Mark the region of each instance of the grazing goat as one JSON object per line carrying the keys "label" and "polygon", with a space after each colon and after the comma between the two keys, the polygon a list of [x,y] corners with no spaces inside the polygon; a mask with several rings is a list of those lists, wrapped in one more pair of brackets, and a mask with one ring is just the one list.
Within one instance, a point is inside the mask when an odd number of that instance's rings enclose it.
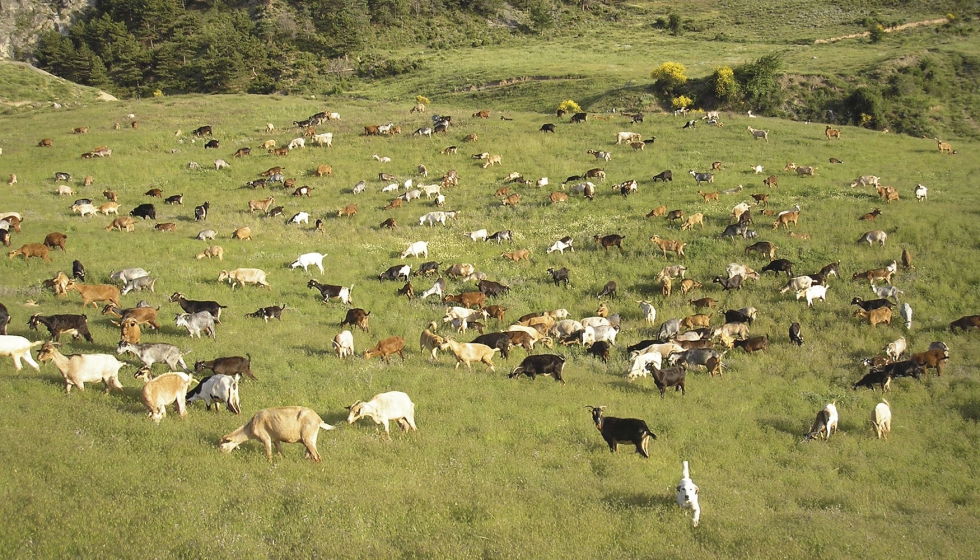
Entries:
{"label": "grazing goat", "polygon": [[831,433],[838,429],[838,414],[835,402],[829,404],[817,414],[816,418],[810,430],[806,435],[804,441],[821,438],[829,440]]}
{"label": "grazing goat", "polygon": [[876,405],[872,413],[871,419],[877,438],[886,440],[891,430],[891,424],[892,416],[889,404],[887,400],[882,399],[882,402]]}
{"label": "grazing goat", "polygon": [[217,403],[222,402],[226,404],[227,409],[237,415],[241,413],[238,378],[234,376],[220,375],[213,375],[202,379],[198,385],[186,394],[186,403],[202,400],[206,405],[208,411],[214,402],[216,412],[218,408]]}
{"label": "grazing goat", "polygon": [[365,359],[370,359],[375,356],[381,356],[386,362],[390,363],[390,355],[397,353],[402,359],[404,363],[405,358],[403,353],[404,345],[404,338],[399,336],[393,336],[380,341],[372,348],[364,351],[363,355]]}
{"label": "grazing goat", "polygon": [[562,356],[550,354],[544,354],[540,355],[527,356],[518,367],[509,374],[509,378],[514,378],[524,374],[535,380],[537,375],[550,375],[558,382],[565,384],[562,374],[566,359]]}
{"label": "grazing goat", "polygon": [[193,338],[196,334],[197,338],[201,338],[201,331],[215,339],[216,339],[216,334],[214,317],[207,311],[203,311],[196,313],[187,313],[175,315],[175,326],[179,327],[183,326],[188,330],[189,336]]}
{"label": "grazing goat", "polygon": [[187,366],[183,358],[183,354],[178,347],[170,344],[162,343],[157,343],[137,344],[125,342],[120,342],[116,350],[119,355],[129,352],[133,354],[139,358],[142,364],[147,367],[151,367],[155,363],[165,363],[172,371],[178,367],[187,371]]}
{"label": "grazing goat", "polygon": [[268,460],[272,463],[272,451],[274,445],[278,455],[282,456],[280,444],[302,442],[306,448],[305,456],[318,463],[322,460],[317,450],[316,441],[320,429],[327,430],[335,429],[331,425],[324,423],[316,412],[306,407],[292,406],[265,409],[256,413],[249,422],[223,437],[218,444],[222,453],[229,453],[247,440],[256,439],[264,443]]}
{"label": "grazing goat", "polygon": [[471,368],[470,362],[481,362],[487,365],[490,371],[494,372],[495,368],[492,362],[492,358],[495,352],[499,351],[499,348],[491,348],[482,344],[464,343],[460,343],[452,339],[447,339],[439,348],[445,351],[451,350],[457,359],[456,368],[462,363],[466,365],[469,370]]}
{"label": "grazing goat", "polygon": [[857,243],[869,242],[869,246],[873,246],[874,242],[879,242],[879,246],[883,247],[887,239],[887,233],[882,230],[874,230],[864,233],[857,241]]}
{"label": "grazing goat", "polygon": [[74,290],[80,294],[83,300],[83,308],[91,303],[94,307],[98,308],[98,303],[103,302],[110,302],[115,306],[119,306],[120,291],[116,286],[108,285],[84,285],[71,280],[65,285],[66,293]]}
{"label": "grazing goat", "polygon": [[980,328],[980,315],[975,315],[973,316],[965,316],[950,323],[949,328],[952,333],[957,327],[964,331],[976,328]]}
{"label": "grazing goat", "polygon": [[656,439],[656,435],[651,432],[644,420],[632,418],[621,418],[602,415],[606,406],[586,406],[591,410],[594,423],[612,452],[618,451],[618,442],[630,442],[634,444],[637,452],[647,459],[650,455],[648,449],[650,439]]}
{"label": "grazing goat", "polygon": [[397,422],[405,432],[410,430],[418,432],[415,421],[415,405],[406,393],[397,391],[376,394],[369,402],[357,401],[348,407],[349,413],[347,421],[351,424],[364,417],[369,417],[378,425],[383,425],[387,438],[391,440],[389,422],[393,420]]}
{"label": "grazing goat", "polygon": [[354,355],[354,342],[352,333],[348,330],[344,330],[335,336],[332,343],[335,351],[338,357],[343,359]]}
{"label": "grazing goat", "polygon": [[869,320],[868,321],[872,327],[876,327],[880,323],[891,324],[892,312],[890,308],[886,307],[881,307],[881,308],[870,310],[871,311],[859,310],[854,312],[854,316]]}

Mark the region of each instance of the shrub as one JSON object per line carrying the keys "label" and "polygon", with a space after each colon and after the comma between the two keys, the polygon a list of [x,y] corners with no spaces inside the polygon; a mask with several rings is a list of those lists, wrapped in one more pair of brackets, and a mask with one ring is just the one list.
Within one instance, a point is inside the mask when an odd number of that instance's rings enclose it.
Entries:
{"label": "shrub", "polygon": [[671,13],[668,17],[667,24],[667,28],[673,35],[678,36],[682,34],[683,30],[682,20],[680,16],[675,13]]}
{"label": "shrub", "polygon": [[858,88],[846,99],[844,104],[853,123],[860,126],[870,128],[879,128],[885,125],[883,121],[884,111],[884,103],[881,93],[876,88],[869,86],[863,86]]}
{"label": "shrub", "polygon": [[885,36],[885,32],[884,27],[880,24],[876,24],[869,29],[870,35],[870,41],[873,43],[879,43],[883,40]]}
{"label": "shrub", "polygon": [[763,56],[754,62],[741,65],[732,70],[744,95],[744,100],[760,111],[773,110],[781,104],[782,89],[777,80],[779,69],[781,65],[781,55],[777,53],[772,53]]}
{"label": "shrub", "polygon": [[581,108],[577,103],[572,100],[565,100],[559,104],[558,109],[566,112],[567,113],[578,113],[583,112]]}
{"label": "shrub", "polygon": [[734,71],[728,66],[717,68],[713,77],[715,95],[722,100],[731,103],[740,100],[740,89],[739,84],[734,76]]}
{"label": "shrub", "polygon": [[655,87],[667,95],[674,93],[675,89],[687,82],[686,69],[683,64],[672,62],[665,62],[651,72],[651,77],[656,80]]}
{"label": "shrub", "polygon": [[427,98],[421,95],[416,95],[415,99],[417,103],[424,105],[426,105],[430,104],[430,100]]}
{"label": "shrub", "polygon": [[671,100],[672,108],[676,110],[681,108],[690,107],[693,103],[692,99],[683,95],[675,97]]}

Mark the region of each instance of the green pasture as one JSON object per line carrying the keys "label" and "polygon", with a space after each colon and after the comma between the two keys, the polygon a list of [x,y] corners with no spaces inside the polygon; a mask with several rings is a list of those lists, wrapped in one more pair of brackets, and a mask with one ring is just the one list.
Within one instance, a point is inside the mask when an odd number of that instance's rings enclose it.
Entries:
{"label": "green pasture", "polygon": [[[426,115],[408,114],[413,102],[406,89],[395,102],[207,95],[98,104],[4,116],[0,179],[15,173],[19,182],[0,191],[0,210],[24,213],[23,232],[13,234],[12,249],[58,230],[68,235],[68,250],[49,261],[2,260],[0,298],[13,318],[8,332],[35,340],[47,337],[26,327],[31,313],[87,313],[95,344],[65,340],[63,353],[115,353],[118,329],[92,307],[82,311],[77,293],[58,299],[41,283],[82,260],[93,284],[122,267],[142,266],[159,278],[155,292],[124,295],[125,308],[142,298],[161,308],[161,333],[143,329],[143,342],[168,342],[191,351],[188,360],[250,354],[257,381],[242,381],[242,416],[192,405],[185,419],[170,415],[157,427],[144,414],[133,366],[120,372],[126,394],[103,395],[98,385],[68,396],[53,364],[15,372],[9,357],[0,360],[0,437],[6,442],[0,468],[0,556],[11,558],[100,557],[629,558],[969,558],[978,529],[979,348],[975,332],[950,334],[948,322],[980,310],[975,143],[953,140],[957,156],[940,155],[934,141],[845,127],[840,141],[827,141],[822,126],[722,114],[723,126],[681,130],[685,118],[653,113],[633,128],[620,116],[573,125],[548,113],[505,109],[486,99],[433,99]],[[431,321],[441,321],[445,305],[397,296],[401,283],[378,282],[377,274],[397,263],[408,242],[429,240],[430,261],[472,264],[512,290],[495,302],[508,308],[507,323],[528,312],[565,307],[575,319],[594,315],[601,285],[616,280],[620,297],[607,303],[624,321],[611,361],[601,364],[575,345],[552,350],[567,357],[564,387],[547,378],[506,379],[525,352],[468,370],[443,353],[432,363],[417,351],[418,334]],[[686,397],[670,391],[662,401],[651,379],[627,383],[625,347],[656,334],[641,318],[637,300],[653,301],[659,322],[693,313],[687,299],[709,296],[721,301],[718,309],[759,308],[751,333],[771,337],[768,353],[727,352],[723,378],[689,371]],[[799,228],[813,239],[793,239],[753,206],[758,239],[772,241],[801,275],[841,260],[842,279],[831,279],[827,302],[805,303],[777,292],[787,279],[770,274],[730,295],[711,282],[731,261],[762,269],[765,258],[743,254],[744,242],[718,239],[733,205],[768,191],[773,211],[802,206]],[[938,339],[950,345],[952,357],[942,377],[897,380],[887,397],[895,416],[889,441],[875,440],[869,418],[881,395],[850,388],[866,371],[859,362],[902,335],[916,353]],[[264,407],[309,405],[338,430],[319,433],[320,465],[303,459],[301,446],[290,445],[270,465],[257,441],[224,456],[216,442]],[[850,275],[897,260],[905,246],[917,267],[894,278],[916,315],[910,332],[898,321],[874,329],[852,317],[851,297],[875,297]],[[428,184],[457,169],[461,185],[444,192],[459,218],[444,228],[419,226],[418,217],[437,208],[424,198],[388,212],[379,172]],[[367,420],[347,426],[345,405],[388,390],[406,391],[416,403],[419,432],[385,437]],[[176,222],[177,234],[154,232],[152,220],[138,222],[136,233],[106,232],[110,218],[71,215],[72,200],[87,196],[100,205],[105,189],[116,190],[124,213],[143,201],[156,203],[159,222]],[[322,304],[308,278],[354,287],[354,305],[370,312],[370,333],[353,332],[358,357],[342,362],[330,350],[346,310],[340,303]],[[606,404],[608,415],[643,418],[658,436],[646,460],[625,446],[611,455],[584,406]],[[190,339],[172,324],[179,307],[166,300],[175,291],[226,305],[216,339]],[[649,238],[654,234],[688,243],[683,265],[705,288],[664,298],[654,277],[666,263]],[[343,116],[316,129],[334,133],[333,148],[308,147],[277,159],[258,146],[270,138],[282,146],[301,134],[291,123],[325,109]],[[592,203],[578,196],[556,206],[547,199],[564,179],[603,166],[608,177]],[[254,191],[242,185],[275,164],[314,192],[301,200],[280,188]],[[674,490],[684,459],[701,491],[701,527],[676,506]],[[836,399],[841,430],[828,441],[801,443],[818,409]],[[514,187],[523,200],[516,208],[503,207],[494,194],[510,171],[550,180],[550,188]],[[215,280],[222,268],[265,269],[273,289],[234,289]],[[645,214],[658,205],[706,214],[705,230],[685,231]],[[406,361],[365,361],[360,352],[395,334],[406,338]],[[705,205],[688,170],[708,171],[715,160],[724,164],[707,190],[744,189]],[[848,186],[867,173],[898,189],[902,200],[886,205],[869,189]],[[454,116],[450,133],[430,139],[411,136],[434,112]],[[286,268],[298,255],[312,251],[327,253],[325,274]],[[281,219],[248,214],[247,201],[272,195],[285,209]],[[471,242],[464,231],[512,229],[514,245]],[[614,145],[616,133],[629,129],[655,140],[642,151]],[[602,252],[591,238],[612,233],[626,235],[624,254]],[[301,209],[325,221],[323,233],[284,222]],[[287,303],[282,322],[245,317],[260,306]],[[403,129],[399,137],[364,137],[363,126],[392,122]],[[190,131],[211,124],[221,148],[207,151]],[[884,249],[854,243],[871,228],[890,232]],[[572,288],[556,288],[545,271],[549,266],[570,268]],[[185,196],[183,208],[143,196],[150,187]],[[76,197],[56,196],[55,171],[70,172]],[[575,237],[576,252],[546,255],[547,246],[566,234]],[[194,259],[209,243],[225,247],[225,262]],[[803,325],[804,347],[790,345],[786,331],[794,320]],[[789,163],[817,166],[816,177],[801,178],[783,168]],[[531,249],[531,264],[505,261],[501,251]],[[502,154],[503,165],[484,170],[472,154]],[[640,193],[623,199],[611,186],[637,179]],[[111,159],[80,159],[99,144],[113,149]],[[193,206],[211,202],[207,223],[194,223]],[[233,241],[231,231],[251,226],[253,242]],[[769,130],[769,142],[753,141],[746,126]],[[883,212],[873,225],[856,219],[875,207]],[[672,169],[673,183],[651,183],[653,174]],[[213,243],[193,239],[202,228],[219,232]],[[356,202],[357,215],[338,219],[337,208]],[[333,165],[334,177],[312,177],[318,164]],[[928,185],[928,201],[915,202],[914,184]],[[588,149],[612,151],[610,162],[595,161]],[[411,280],[418,293],[433,285],[431,277]],[[469,117],[480,109],[493,109],[489,121]],[[454,293],[476,288],[446,279]],[[761,184],[770,173],[779,177],[778,189]],[[399,224],[394,231],[378,228],[388,216]],[[554,135],[537,132],[545,122],[558,125]],[[350,193],[360,179],[368,182],[366,194]],[[253,156],[232,158],[239,147],[251,147]],[[429,179],[414,176],[419,163],[428,167]],[[449,145],[460,146],[456,156],[439,154]],[[41,138],[53,138],[52,148],[35,147]],[[232,168],[215,171],[218,157]]]}

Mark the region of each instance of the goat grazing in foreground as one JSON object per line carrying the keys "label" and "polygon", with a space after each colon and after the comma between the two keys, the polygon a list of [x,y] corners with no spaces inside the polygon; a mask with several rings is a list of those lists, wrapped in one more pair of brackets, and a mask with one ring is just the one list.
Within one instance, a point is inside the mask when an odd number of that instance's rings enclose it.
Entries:
{"label": "goat grazing in foreground", "polygon": [[307,450],[305,456],[316,462],[322,461],[315,445],[319,430],[331,430],[335,427],[323,422],[320,416],[312,409],[296,406],[283,407],[265,409],[256,413],[249,422],[223,437],[219,443],[221,452],[229,453],[247,440],[256,439],[264,443],[268,460],[272,463],[272,450],[274,445],[277,454],[281,456],[281,442],[291,443],[302,442]]}

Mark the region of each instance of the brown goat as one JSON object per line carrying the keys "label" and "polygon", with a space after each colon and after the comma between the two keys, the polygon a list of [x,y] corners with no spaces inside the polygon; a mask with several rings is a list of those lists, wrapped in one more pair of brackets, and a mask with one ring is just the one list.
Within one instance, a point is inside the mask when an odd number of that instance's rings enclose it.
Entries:
{"label": "brown goat", "polygon": [[658,245],[661,249],[663,253],[663,256],[666,260],[668,251],[674,252],[678,258],[685,256],[684,251],[686,244],[675,240],[666,240],[661,238],[657,235],[650,237],[650,241]]}

